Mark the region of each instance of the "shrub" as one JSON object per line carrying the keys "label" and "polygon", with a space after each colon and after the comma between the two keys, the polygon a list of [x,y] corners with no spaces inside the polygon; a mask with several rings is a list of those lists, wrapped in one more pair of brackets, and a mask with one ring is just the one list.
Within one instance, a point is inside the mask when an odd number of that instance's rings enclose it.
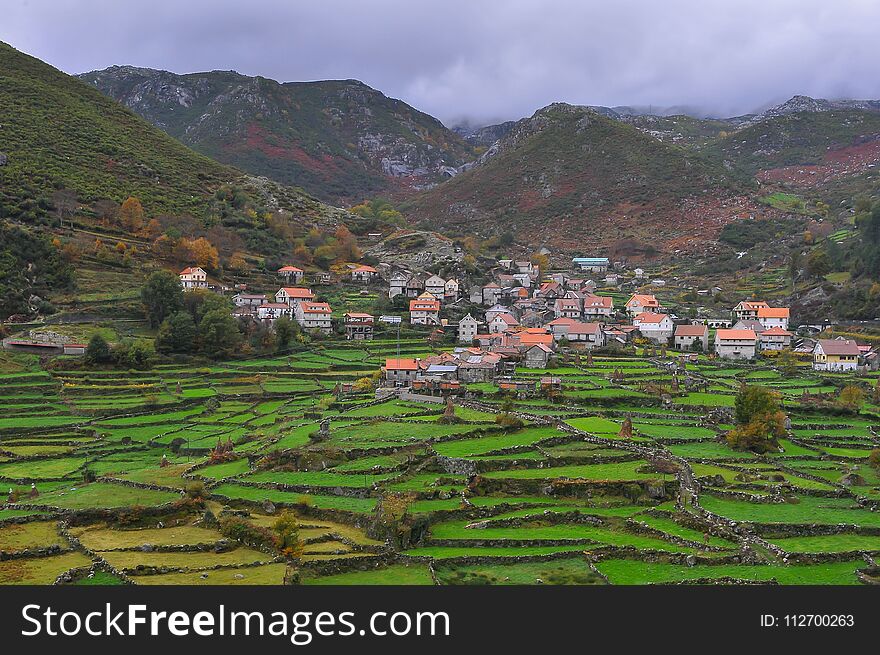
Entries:
{"label": "shrub", "polygon": [[220,522],[220,532],[226,537],[232,539],[244,545],[258,548],[273,549],[277,549],[277,542],[274,534],[269,529],[254,525],[242,517],[232,515],[221,517]]}

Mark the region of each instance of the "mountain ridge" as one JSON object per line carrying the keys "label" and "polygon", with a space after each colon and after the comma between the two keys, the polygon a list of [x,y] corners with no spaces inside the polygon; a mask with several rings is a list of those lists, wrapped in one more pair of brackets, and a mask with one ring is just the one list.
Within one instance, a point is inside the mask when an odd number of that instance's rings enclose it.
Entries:
{"label": "mountain ridge", "polygon": [[263,175],[280,182],[300,186],[327,202],[355,204],[363,199],[380,194],[406,194],[455,174],[456,168],[473,157],[473,147],[434,118],[357,80],[326,80],[282,83],[260,76],[248,76],[232,71],[216,71],[181,74],[133,66],[118,66],[82,74],[78,77],[200,152],[254,174]]}

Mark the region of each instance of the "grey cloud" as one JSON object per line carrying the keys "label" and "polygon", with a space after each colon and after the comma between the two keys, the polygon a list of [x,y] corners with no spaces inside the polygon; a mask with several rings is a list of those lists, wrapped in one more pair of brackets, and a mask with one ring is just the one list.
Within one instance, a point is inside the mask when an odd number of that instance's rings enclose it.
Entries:
{"label": "grey cloud", "polygon": [[0,39],[73,74],[123,63],[186,72],[224,68],[285,81],[337,78],[357,78],[449,123],[461,119],[483,122],[519,118],[553,101],[609,105],[693,106],[716,115],[739,115],[799,93],[821,97],[880,98],[880,78],[874,45],[880,20],[880,3],[867,0],[744,0],[734,3],[703,0],[619,0],[615,2],[564,0],[454,0],[422,2],[415,0],[248,0],[244,3],[203,0],[2,0]]}

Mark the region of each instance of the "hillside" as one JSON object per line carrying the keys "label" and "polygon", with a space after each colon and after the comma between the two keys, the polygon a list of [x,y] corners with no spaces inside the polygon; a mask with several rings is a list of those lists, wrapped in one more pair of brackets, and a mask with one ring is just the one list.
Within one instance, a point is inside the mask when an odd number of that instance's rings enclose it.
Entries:
{"label": "hillside", "polygon": [[828,109],[793,112],[771,112],[769,116],[742,129],[727,134],[705,149],[705,153],[743,176],[757,176],[764,181],[790,183],[800,186],[815,186],[830,180],[861,173],[870,165],[880,160],[880,113],[869,110]]}
{"label": "hillside", "polygon": [[226,70],[183,75],[125,65],[83,74],[80,78],[126,106],[192,148],[219,161],[284,184],[300,186],[326,202],[355,204],[366,198],[385,193],[394,194],[439,181],[473,157],[473,147],[432,117],[354,80],[282,83],[261,77],[250,77]]}
{"label": "hillside", "polygon": [[44,218],[52,209],[49,196],[58,189],[74,191],[80,204],[90,204],[103,198],[120,202],[129,196],[138,196],[148,214],[171,214],[188,213],[200,216],[211,208],[214,192],[223,185],[261,186],[259,193],[272,195],[271,202],[307,217],[316,218],[335,211],[296,190],[258,183],[240,172],[196,153],[82,82],[0,42],[0,149],[6,162],[0,169],[0,217],[32,221]]}
{"label": "hillside", "polygon": [[696,247],[701,236],[713,238],[722,225],[754,210],[749,200],[737,196],[723,169],[706,162],[682,148],[662,142],[630,126],[588,108],[555,103],[518,122],[473,168],[438,187],[424,193],[403,207],[413,222],[434,225],[453,233],[475,232],[483,236],[511,231],[521,241],[568,250],[581,250],[588,239],[590,250],[632,255],[666,249]]}

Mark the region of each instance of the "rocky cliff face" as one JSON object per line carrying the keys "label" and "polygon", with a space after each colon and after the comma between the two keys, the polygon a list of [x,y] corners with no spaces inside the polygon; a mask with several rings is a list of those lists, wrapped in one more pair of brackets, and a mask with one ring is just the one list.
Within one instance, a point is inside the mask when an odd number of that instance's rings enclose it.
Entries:
{"label": "rocky cliff face", "polygon": [[473,146],[431,117],[354,80],[280,84],[272,80],[225,71],[179,75],[170,72],[126,66],[119,66],[84,74],[81,78],[196,150],[251,173],[301,187],[324,200],[346,205],[381,193],[404,194],[413,189],[426,188],[456,173],[457,168],[474,157]]}

